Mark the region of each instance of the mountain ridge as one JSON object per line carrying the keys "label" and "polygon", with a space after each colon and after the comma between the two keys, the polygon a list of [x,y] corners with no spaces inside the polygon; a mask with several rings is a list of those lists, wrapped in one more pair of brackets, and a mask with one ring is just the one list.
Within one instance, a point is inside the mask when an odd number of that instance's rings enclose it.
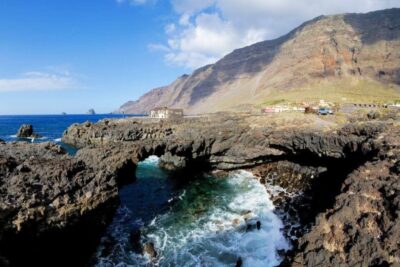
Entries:
{"label": "mountain ridge", "polygon": [[[271,101],[295,102],[305,100],[287,96],[298,90],[303,90],[306,96],[321,98],[327,95],[335,95],[334,91],[342,91],[330,100],[337,100],[341,95],[352,100],[358,98],[351,93],[357,91],[359,95],[370,95],[369,99],[384,100],[400,96],[400,8],[394,8],[362,14],[352,13],[317,17],[302,24],[288,33],[278,38],[261,42],[235,50],[215,63],[197,69],[190,75],[183,75],[169,85],[151,90],[137,100],[125,103],[117,112],[124,113],[146,113],[151,109],[158,106],[165,106],[185,109],[187,114],[213,112],[225,110],[236,110],[253,109]],[[362,88],[374,88],[363,93]],[[330,85],[337,85],[337,90]]]}

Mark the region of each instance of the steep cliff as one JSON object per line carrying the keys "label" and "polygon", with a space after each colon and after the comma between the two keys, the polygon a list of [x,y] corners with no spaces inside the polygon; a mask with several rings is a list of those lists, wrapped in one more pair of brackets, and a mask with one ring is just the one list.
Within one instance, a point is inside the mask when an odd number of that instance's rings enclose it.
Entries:
{"label": "steep cliff", "polygon": [[166,106],[184,108],[187,113],[200,113],[237,109],[242,110],[279,102],[298,102],[323,98],[334,101],[348,100],[375,101],[384,101],[400,98],[400,9],[390,9],[364,14],[349,14],[318,17],[303,24],[289,33],[277,39],[262,42],[233,51],[215,64],[202,67],[191,74],[182,76],[168,86],[155,89],[146,94],[136,101],[127,102],[117,111],[127,113],[145,113],[157,106]]}

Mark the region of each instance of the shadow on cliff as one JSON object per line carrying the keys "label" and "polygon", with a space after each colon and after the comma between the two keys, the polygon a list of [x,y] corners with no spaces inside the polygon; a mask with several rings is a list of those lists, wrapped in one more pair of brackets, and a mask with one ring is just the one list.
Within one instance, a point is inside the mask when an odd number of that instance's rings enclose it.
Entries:
{"label": "shadow on cliff", "polygon": [[363,44],[372,44],[376,43],[380,41],[391,41],[400,39],[400,8],[394,8],[381,11],[372,12],[367,14],[348,14],[344,15],[344,21],[348,24],[352,26],[361,36],[361,40]]}
{"label": "shadow on cliff", "polygon": [[[276,39],[261,42],[242,48],[235,50],[214,64],[203,67],[195,71],[190,77],[194,78],[201,73],[209,71],[211,73],[198,84],[194,87],[190,98],[189,105],[192,106],[202,99],[212,94],[220,85],[236,78],[240,75],[250,74],[254,74],[259,72],[268,65],[271,64],[280,51],[283,44],[295,36],[297,32],[301,31],[306,26],[319,20],[324,17],[322,16],[316,18],[304,23],[295,29],[284,35]],[[183,89],[177,98],[177,102],[182,98],[186,91]],[[189,78],[187,82],[188,84],[191,79]]]}

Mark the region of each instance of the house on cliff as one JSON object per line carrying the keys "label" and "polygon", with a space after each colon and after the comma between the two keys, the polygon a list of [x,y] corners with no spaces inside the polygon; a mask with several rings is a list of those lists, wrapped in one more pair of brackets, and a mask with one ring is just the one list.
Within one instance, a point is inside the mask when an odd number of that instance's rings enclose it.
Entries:
{"label": "house on cliff", "polygon": [[183,118],[184,114],[182,109],[171,109],[167,107],[159,107],[150,111],[149,116],[150,118],[169,119],[176,119]]}

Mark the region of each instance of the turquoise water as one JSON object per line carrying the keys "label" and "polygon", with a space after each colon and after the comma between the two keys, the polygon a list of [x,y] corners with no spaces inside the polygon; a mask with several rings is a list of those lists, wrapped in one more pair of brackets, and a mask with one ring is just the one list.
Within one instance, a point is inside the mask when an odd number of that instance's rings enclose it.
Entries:
{"label": "turquoise water", "polygon": [[[138,181],[122,190],[121,195],[121,206],[116,215],[114,221],[103,238],[96,255],[97,260],[96,267],[153,266],[234,266],[240,256],[243,261],[243,266],[260,267],[277,266],[281,262],[276,250],[288,249],[289,245],[281,232],[282,222],[273,212],[274,207],[264,187],[248,172],[242,171],[232,172],[227,179],[216,178],[210,175],[202,175],[198,177],[186,177],[189,182],[181,183],[183,177],[174,180],[174,174],[163,171],[157,167],[158,158],[152,157],[139,164],[137,172]],[[158,255],[156,259],[152,259],[134,251],[130,235],[134,229],[140,229],[142,243],[153,242]],[[248,231],[248,224],[255,225],[257,221],[261,222],[260,231],[255,227]]]}

